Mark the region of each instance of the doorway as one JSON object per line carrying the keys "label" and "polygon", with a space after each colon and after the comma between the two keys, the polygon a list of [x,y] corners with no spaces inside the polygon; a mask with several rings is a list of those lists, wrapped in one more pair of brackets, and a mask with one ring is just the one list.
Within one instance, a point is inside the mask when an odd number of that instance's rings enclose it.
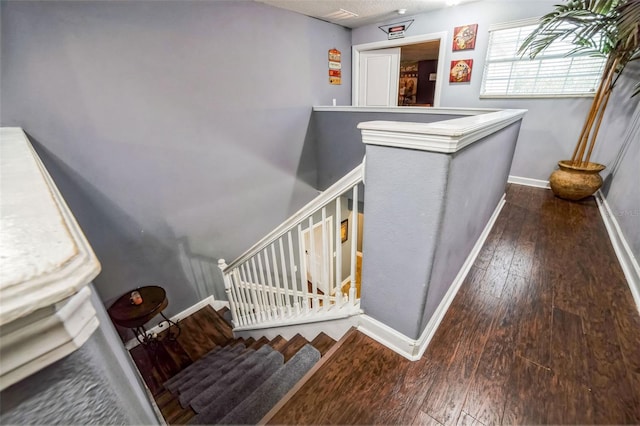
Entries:
{"label": "doorway", "polygon": [[[445,75],[445,43],[447,32],[441,32],[391,40],[356,45],[353,47],[352,75],[354,80],[352,86],[352,97],[354,106],[366,106],[362,92],[367,90],[367,79],[363,74],[363,60],[374,51],[399,47],[408,52],[418,52],[422,50],[419,45],[424,47],[428,44],[430,53],[428,57],[419,58],[415,73],[419,74],[420,61],[435,61],[428,64],[423,64],[423,74],[431,85],[430,95],[426,96],[426,88],[430,86],[428,82],[423,85],[425,92],[421,93],[420,102],[418,102],[417,81],[419,75],[415,75],[416,81],[409,90],[415,90],[415,96],[413,93],[408,97],[406,81],[402,100],[400,99],[401,85],[397,86],[395,97],[390,96],[386,106],[406,105],[405,102],[414,101],[416,106],[425,106],[429,104],[436,107],[440,105],[440,95]],[[435,68],[434,72],[428,70]],[[399,56],[398,63],[402,60]],[[400,66],[398,72],[402,72]],[[401,74],[396,78],[402,78]],[[427,101],[432,99],[432,103]]]}
{"label": "doorway", "polygon": [[[324,226],[321,222],[313,225],[313,240],[312,242],[310,229],[308,228],[302,231],[301,242],[305,254],[304,258],[307,284],[315,285],[321,294],[330,294],[332,287],[334,274],[333,255],[333,236],[335,228],[333,226],[333,217],[331,216],[325,219]],[[324,247],[323,234],[326,239],[326,247]],[[328,269],[324,269],[328,263]]]}

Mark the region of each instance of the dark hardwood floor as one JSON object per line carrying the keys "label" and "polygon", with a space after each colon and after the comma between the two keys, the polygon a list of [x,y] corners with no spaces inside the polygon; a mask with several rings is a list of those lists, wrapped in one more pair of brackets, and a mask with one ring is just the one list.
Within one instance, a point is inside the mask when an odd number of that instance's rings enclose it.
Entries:
{"label": "dark hardwood floor", "polygon": [[568,202],[553,197],[550,191],[513,185],[508,188],[507,202],[474,265],[421,360],[412,363],[359,332],[351,332],[338,351],[321,366],[316,373],[268,422],[275,424],[567,424],[640,424],[640,317],[612,248],[594,200]]}

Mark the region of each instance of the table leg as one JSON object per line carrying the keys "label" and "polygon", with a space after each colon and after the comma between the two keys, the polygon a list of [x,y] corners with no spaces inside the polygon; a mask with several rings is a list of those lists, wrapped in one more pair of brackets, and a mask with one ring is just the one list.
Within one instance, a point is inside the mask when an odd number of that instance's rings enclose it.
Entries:
{"label": "table leg", "polygon": [[[167,334],[167,339],[172,340],[176,340],[179,336],[181,332],[181,329],[177,322],[172,321],[165,316],[164,313],[160,312],[160,314],[167,323],[169,324]],[[171,333],[171,326],[173,325],[178,329],[177,334],[173,335]]]}

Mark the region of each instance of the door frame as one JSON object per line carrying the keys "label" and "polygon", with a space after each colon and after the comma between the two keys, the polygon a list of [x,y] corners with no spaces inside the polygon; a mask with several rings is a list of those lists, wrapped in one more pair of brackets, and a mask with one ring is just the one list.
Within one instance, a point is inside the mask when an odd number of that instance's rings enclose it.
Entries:
{"label": "door frame", "polygon": [[[333,287],[334,277],[335,272],[334,267],[335,245],[336,244],[334,240],[335,229],[333,226],[333,216],[329,216],[325,218],[325,229],[327,230],[328,244],[328,254],[327,252],[330,267],[329,268],[329,273],[327,285],[327,292],[324,294],[329,294]],[[305,254],[303,257],[305,272],[310,275],[310,266],[307,262],[307,258],[305,236],[310,233],[311,228],[307,227],[306,229],[302,230],[299,239],[300,246]],[[322,221],[313,224],[313,232],[322,227]],[[305,282],[301,285],[306,285],[307,277],[304,277]],[[323,274],[322,270],[316,272],[319,272],[321,278]]]}
{"label": "door frame", "polygon": [[445,43],[448,34],[447,31],[433,33],[419,35],[393,40],[386,40],[375,42],[361,44],[352,46],[352,102],[353,106],[359,106],[360,62],[360,52],[374,50],[396,47],[400,47],[413,44],[417,44],[430,41],[440,41],[439,49],[437,73],[438,77],[436,82],[433,107],[439,107],[442,88],[445,77],[445,58],[446,52]]}

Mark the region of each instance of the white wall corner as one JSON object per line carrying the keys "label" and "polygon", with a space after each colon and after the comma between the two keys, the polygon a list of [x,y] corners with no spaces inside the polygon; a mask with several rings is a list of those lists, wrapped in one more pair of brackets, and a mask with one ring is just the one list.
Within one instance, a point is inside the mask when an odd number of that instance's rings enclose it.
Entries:
{"label": "white wall corner", "polygon": [[596,201],[611,242],[630,289],[635,302],[638,312],[640,312],[640,266],[623,234],[615,216],[602,192],[598,190],[595,195]]}
{"label": "white wall corner", "polygon": [[503,195],[494,210],[486,225],[441,302],[436,309],[419,338],[415,340],[410,338],[390,327],[366,315],[361,315],[358,330],[406,358],[412,361],[418,360],[422,357],[442,320],[481,250],[505,203],[506,195]]}
{"label": "white wall corner", "polygon": [[550,184],[548,180],[544,180],[522,177],[509,175],[507,182],[509,183],[527,186],[541,188],[550,189]]}

